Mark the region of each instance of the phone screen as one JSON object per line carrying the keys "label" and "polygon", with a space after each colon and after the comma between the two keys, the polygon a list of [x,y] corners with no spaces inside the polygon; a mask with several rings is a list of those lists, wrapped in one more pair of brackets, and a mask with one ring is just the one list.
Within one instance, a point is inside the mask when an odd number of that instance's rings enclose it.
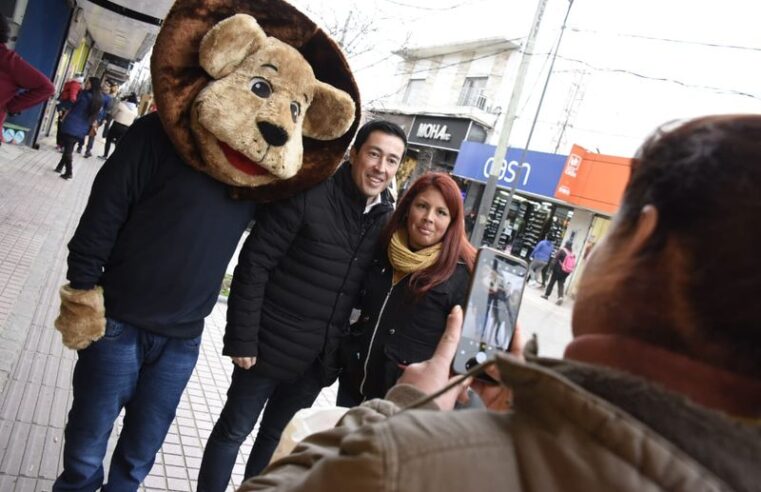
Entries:
{"label": "phone screen", "polygon": [[461,339],[454,363],[455,372],[461,373],[486,360],[491,353],[508,350],[513,336],[525,284],[528,265],[522,260],[489,248],[483,248],[479,251],[466,305]]}

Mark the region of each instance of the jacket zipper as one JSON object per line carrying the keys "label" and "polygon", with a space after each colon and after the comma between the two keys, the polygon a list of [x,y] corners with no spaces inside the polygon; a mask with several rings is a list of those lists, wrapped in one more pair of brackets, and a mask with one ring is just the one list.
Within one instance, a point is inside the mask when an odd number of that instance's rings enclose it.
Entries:
{"label": "jacket zipper", "polygon": [[392,284],[387,293],[383,303],[375,325],[369,346],[368,351],[363,367],[363,378],[360,387],[360,392],[363,396],[363,402],[364,400],[364,389],[367,377],[367,369],[375,338],[387,303],[394,288],[393,278],[391,282]]}

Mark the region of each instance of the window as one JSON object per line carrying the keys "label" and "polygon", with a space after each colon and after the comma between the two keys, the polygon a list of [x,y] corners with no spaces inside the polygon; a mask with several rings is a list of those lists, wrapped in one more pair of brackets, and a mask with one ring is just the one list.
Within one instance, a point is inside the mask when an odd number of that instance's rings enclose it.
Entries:
{"label": "window", "polygon": [[486,99],[483,93],[488,77],[467,77],[463,85],[458,102],[458,105],[463,106],[472,106],[484,109],[486,103]]}
{"label": "window", "polygon": [[403,99],[403,103],[412,105],[421,104],[423,103],[424,89],[426,79],[410,79],[407,86]]}

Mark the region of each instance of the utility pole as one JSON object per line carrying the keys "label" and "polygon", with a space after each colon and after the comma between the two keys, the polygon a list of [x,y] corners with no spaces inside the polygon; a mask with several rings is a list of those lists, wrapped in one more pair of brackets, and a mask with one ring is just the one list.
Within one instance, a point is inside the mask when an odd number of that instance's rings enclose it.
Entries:
{"label": "utility pole", "polygon": [[[545,81],[532,122],[528,136],[520,157],[519,162],[522,164],[525,160],[533,135],[543,103],[551,77],[559,49],[566,27],[568,18],[573,4],[573,0],[568,0],[568,6],[554,50],[552,58]],[[522,177],[523,167],[519,166],[515,179],[512,183],[505,207],[505,211],[497,231],[497,239],[499,239],[505,223],[505,218],[508,213],[516,191],[517,185]]]}
{"label": "utility pole", "polygon": [[[509,139],[526,76],[531,54],[532,55],[537,34],[548,0],[539,0],[530,31],[523,48],[523,53],[516,77],[511,97],[503,120],[503,124],[490,173],[479,207],[477,219],[472,232],[471,241],[477,248],[481,245],[488,214],[494,198],[498,178],[505,156]],[[516,177],[515,183],[520,178]],[[510,211],[506,208],[505,213]]]}

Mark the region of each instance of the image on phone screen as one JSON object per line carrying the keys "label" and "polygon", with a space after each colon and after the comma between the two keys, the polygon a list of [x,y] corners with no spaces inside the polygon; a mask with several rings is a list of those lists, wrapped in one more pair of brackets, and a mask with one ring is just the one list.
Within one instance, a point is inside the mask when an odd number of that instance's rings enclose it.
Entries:
{"label": "image on phone screen", "polygon": [[493,249],[482,248],[479,252],[465,309],[462,336],[454,364],[455,371],[461,373],[484,361],[494,352],[508,350],[514,333],[528,268],[524,261]]}

